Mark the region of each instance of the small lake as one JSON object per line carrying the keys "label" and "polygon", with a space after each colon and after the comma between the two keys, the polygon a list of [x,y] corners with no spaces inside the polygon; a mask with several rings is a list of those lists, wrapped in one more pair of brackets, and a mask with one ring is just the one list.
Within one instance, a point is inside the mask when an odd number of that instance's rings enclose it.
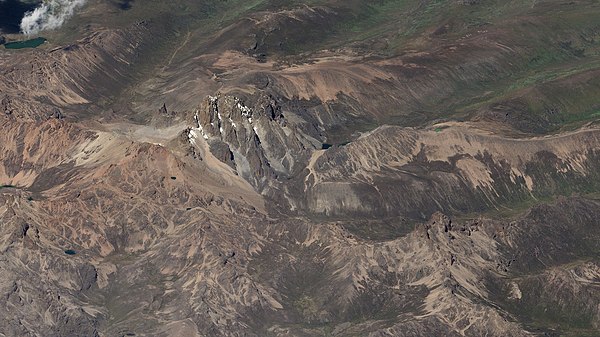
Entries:
{"label": "small lake", "polygon": [[35,48],[43,44],[48,40],[42,37],[37,38],[21,41],[17,41],[5,43],[4,46],[7,49],[18,49],[31,48]]}

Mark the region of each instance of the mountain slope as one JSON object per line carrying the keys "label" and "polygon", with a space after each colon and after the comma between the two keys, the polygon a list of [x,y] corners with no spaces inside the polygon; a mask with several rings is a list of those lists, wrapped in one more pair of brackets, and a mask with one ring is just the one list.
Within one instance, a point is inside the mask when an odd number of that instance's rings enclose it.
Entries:
{"label": "mountain slope", "polygon": [[0,265],[0,336],[596,336],[600,332],[599,200],[598,57],[598,1],[336,1],[155,1],[150,3],[90,0],[62,28],[44,33],[50,42],[32,50],[0,49]]}

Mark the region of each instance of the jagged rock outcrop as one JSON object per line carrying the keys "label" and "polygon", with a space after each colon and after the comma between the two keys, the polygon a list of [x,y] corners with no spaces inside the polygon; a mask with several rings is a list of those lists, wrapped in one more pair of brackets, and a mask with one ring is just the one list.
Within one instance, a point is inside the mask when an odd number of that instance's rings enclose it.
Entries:
{"label": "jagged rock outcrop", "polygon": [[277,188],[277,182],[288,179],[302,170],[311,151],[319,147],[321,142],[307,123],[291,113],[285,113],[273,97],[266,95],[259,95],[252,98],[252,103],[245,102],[234,96],[228,95],[208,96],[200,105],[193,116],[194,120],[194,127],[188,131],[191,142],[206,141],[217,158],[233,167],[239,175],[252,184],[257,190],[269,192],[269,188]]}

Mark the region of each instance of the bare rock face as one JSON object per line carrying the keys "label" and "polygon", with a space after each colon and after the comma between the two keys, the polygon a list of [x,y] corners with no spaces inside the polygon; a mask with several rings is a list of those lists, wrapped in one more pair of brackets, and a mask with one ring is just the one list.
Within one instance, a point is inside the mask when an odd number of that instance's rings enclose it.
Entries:
{"label": "bare rock face", "polygon": [[262,95],[252,98],[253,102],[248,106],[241,100],[234,96],[224,95],[208,96],[199,107],[193,117],[195,125],[190,132],[191,137],[201,137],[209,143],[212,152],[221,160],[232,165],[238,174],[249,182],[259,191],[263,191],[275,186],[277,181],[286,179],[298,173],[303,167],[308,158],[310,152],[319,146],[320,142],[311,135],[305,121],[287,117],[296,117],[292,114],[286,114],[273,97]]}

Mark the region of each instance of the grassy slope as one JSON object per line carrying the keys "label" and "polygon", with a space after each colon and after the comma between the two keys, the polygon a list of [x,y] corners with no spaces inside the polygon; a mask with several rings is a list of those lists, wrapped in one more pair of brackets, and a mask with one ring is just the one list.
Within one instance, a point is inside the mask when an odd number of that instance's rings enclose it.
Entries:
{"label": "grassy slope", "polygon": [[[564,125],[597,119],[600,109],[600,84],[595,76],[584,76],[600,69],[600,25],[596,22],[600,7],[596,2],[579,2],[564,4],[558,2],[510,1],[483,1],[476,5],[461,5],[454,1],[431,1],[416,8],[407,8],[406,1],[390,1],[372,7],[372,15],[352,27],[359,38],[371,38],[382,34],[382,27],[397,28],[396,22],[402,27],[390,39],[389,54],[400,54],[410,49],[433,50],[443,44],[455,45],[460,43],[482,45],[492,39],[515,51],[509,53],[511,59],[498,72],[497,76],[484,77],[481,81],[467,83],[458,88],[456,97],[440,102],[441,106],[448,104],[454,113],[474,113],[480,108],[505,101],[518,100],[523,102],[524,113],[531,114],[530,118],[544,122],[547,126],[538,131],[544,132],[558,130]],[[442,27],[443,32],[440,36],[432,37]],[[398,13],[407,10],[411,15],[402,16]],[[476,61],[465,59],[465,63]]]}
{"label": "grassy slope", "polygon": [[[595,1],[580,1],[567,4],[557,1],[483,1],[474,5],[464,5],[456,1],[441,0],[425,1],[384,0],[372,3],[361,1],[348,1],[341,5],[334,1],[322,2],[335,6],[344,14],[327,36],[308,45],[294,46],[293,51],[305,51],[353,45],[387,57],[399,56],[414,51],[427,51],[441,56],[435,68],[454,67],[458,64],[491,62],[481,56],[498,59],[499,66],[476,81],[460,82],[455,75],[456,94],[451,97],[432,101],[428,109],[436,111],[430,118],[461,116],[475,117],[479,110],[508,101],[519,101],[520,112],[533,122],[521,127],[521,131],[548,132],[557,131],[566,126],[577,126],[583,122],[597,119],[600,114],[600,82],[595,73],[600,70],[600,26],[597,22],[600,5]],[[456,59],[439,51],[444,46],[456,46],[467,50],[481,48],[485,49]],[[496,42],[510,50],[504,55],[486,55],[499,50],[489,48]],[[538,130],[532,124],[544,124]]]}

